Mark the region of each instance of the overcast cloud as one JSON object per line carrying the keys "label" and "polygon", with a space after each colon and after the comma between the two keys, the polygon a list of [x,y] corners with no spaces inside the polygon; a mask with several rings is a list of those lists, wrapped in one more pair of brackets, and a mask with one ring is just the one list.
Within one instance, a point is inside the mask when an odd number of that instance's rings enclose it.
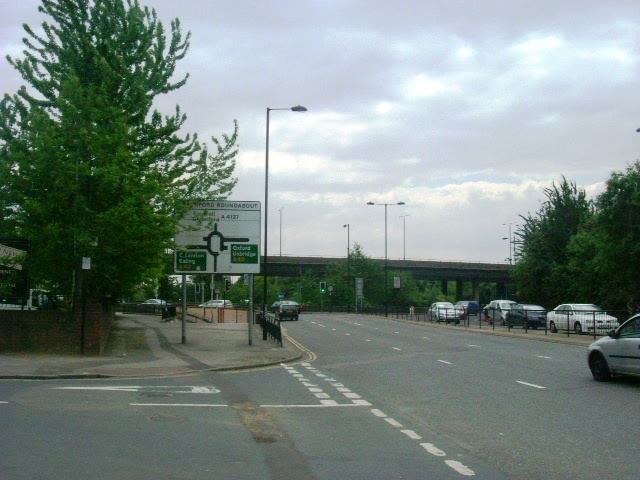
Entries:
{"label": "overcast cloud", "polygon": [[[192,31],[191,48],[178,73],[191,75],[185,88],[157,100],[156,107],[169,113],[177,103],[188,116],[186,130],[206,139],[232,131],[234,118],[240,123],[240,153],[236,172],[239,182],[230,199],[264,201],[266,109],[305,105],[309,112],[273,111],[270,123],[269,216],[269,254],[346,256],[348,223],[351,243],[358,242],[368,256],[384,257],[384,207],[365,204],[406,202],[405,206],[388,206],[388,256],[398,258],[504,262],[509,255],[509,223],[514,232],[521,215],[538,211],[545,189],[565,176],[595,196],[611,173],[638,159],[640,151],[640,114],[640,9],[637,1],[451,0],[441,2],[370,0],[263,0],[141,0],[142,4],[155,8],[168,30],[170,19],[180,18],[183,31]],[[14,93],[23,82],[3,57],[21,55],[22,22],[35,27],[42,23],[37,0],[0,0],[0,93]]]}

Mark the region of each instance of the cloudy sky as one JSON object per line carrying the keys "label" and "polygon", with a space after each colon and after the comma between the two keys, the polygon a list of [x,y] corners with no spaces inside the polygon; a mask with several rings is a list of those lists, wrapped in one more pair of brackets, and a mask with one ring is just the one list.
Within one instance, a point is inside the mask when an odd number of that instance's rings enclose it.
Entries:
{"label": "cloudy sky", "polygon": [[[240,123],[240,152],[236,173],[239,181],[231,200],[264,201],[266,109],[304,105],[309,112],[271,111],[270,119],[269,184],[269,254],[346,256],[348,227],[351,244],[358,242],[369,257],[384,257],[384,206],[366,206],[366,202],[396,204],[387,208],[389,258],[505,262],[510,255],[509,242],[504,240],[528,212],[538,212],[544,189],[564,176],[596,196],[612,171],[621,170],[640,157],[640,54],[640,11],[637,0],[517,0],[451,0],[436,2],[401,0],[140,0],[154,9],[165,23],[179,17],[183,30],[192,32],[190,52],[179,68],[191,76],[186,87],[158,100],[157,107],[169,113],[177,103],[188,116],[186,130],[206,139],[232,131],[234,118]],[[38,0],[0,0],[0,93],[14,93],[23,82],[3,58],[20,55],[23,22],[37,27],[44,19],[37,13]]]}

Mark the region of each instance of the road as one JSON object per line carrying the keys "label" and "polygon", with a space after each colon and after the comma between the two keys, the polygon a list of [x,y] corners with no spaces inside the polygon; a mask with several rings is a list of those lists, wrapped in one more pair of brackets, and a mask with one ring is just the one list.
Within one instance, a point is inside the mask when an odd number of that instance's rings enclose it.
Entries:
{"label": "road", "polygon": [[296,364],[242,372],[202,374],[161,379],[21,381],[0,381],[0,430],[3,434],[3,447],[0,451],[3,479],[285,479],[497,479],[636,479],[640,461],[636,453],[638,421],[630,413],[638,403],[640,381],[626,380],[603,385],[592,380],[586,365],[584,347],[487,335],[453,328],[416,325],[379,318],[307,313],[297,322],[284,323],[289,336],[307,350],[307,358]]}

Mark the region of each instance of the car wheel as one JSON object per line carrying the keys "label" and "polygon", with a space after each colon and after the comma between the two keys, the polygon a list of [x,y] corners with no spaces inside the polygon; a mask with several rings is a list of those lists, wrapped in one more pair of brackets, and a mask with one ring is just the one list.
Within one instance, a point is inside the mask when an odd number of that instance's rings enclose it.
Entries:
{"label": "car wheel", "polygon": [[611,380],[611,374],[606,360],[602,354],[598,353],[593,353],[589,358],[589,367],[591,371],[593,378],[597,381],[605,382]]}
{"label": "car wheel", "polygon": [[549,325],[549,328],[552,333],[557,333],[558,330],[557,329],[554,322],[552,320]]}
{"label": "car wheel", "polygon": [[582,332],[582,328],[580,322],[576,322],[574,325],[574,330],[576,334],[581,334]]}

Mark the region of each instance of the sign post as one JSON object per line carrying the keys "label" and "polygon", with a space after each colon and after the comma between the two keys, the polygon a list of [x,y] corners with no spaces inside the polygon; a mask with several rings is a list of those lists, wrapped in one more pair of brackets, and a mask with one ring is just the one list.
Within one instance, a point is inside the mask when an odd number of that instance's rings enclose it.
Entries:
{"label": "sign post", "polygon": [[[174,273],[183,275],[199,273],[238,275],[260,273],[261,202],[255,201],[206,200],[197,202],[182,220],[175,238],[176,248],[174,258]],[[249,330],[249,344],[252,343],[250,327]],[[248,322],[253,320],[249,317]]]}

